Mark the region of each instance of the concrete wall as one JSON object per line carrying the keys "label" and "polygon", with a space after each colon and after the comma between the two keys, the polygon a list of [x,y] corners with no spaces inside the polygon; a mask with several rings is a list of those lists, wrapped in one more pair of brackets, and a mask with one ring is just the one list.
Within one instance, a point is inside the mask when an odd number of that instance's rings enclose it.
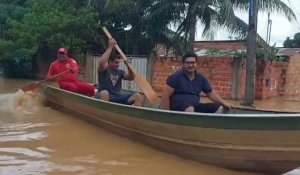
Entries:
{"label": "concrete wall", "polygon": [[286,76],[284,80],[285,82],[284,94],[287,95],[295,95],[300,94],[300,54],[296,54],[298,55],[291,56],[289,60],[288,68],[286,71]]}

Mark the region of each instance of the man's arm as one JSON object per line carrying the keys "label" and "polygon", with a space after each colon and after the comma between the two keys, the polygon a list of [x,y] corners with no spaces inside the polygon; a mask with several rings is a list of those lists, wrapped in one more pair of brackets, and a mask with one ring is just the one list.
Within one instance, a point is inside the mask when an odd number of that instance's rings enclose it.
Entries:
{"label": "man's arm", "polygon": [[116,40],[113,38],[109,38],[108,44],[108,48],[107,49],[102,56],[101,56],[99,61],[98,72],[100,72],[104,71],[107,66],[107,63],[111,53],[115,45],[116,44],[117,44]]}
{"label": "man's arm", "polygon": [[169,110],[170,108],[170,98],[173,93],[174,93],[175,89],[168,85],[165,85],[162,96],[160,108],[162,109]]}
{"label": "man's arm", "polygon": [[124,62],[127,68],[128,72],[125,74],[123,79],[125,80],[129,80],[130,81],[134,80],[135,76],[134,71],[133,73],[132,68],[131,70],[128,66],[129,62],[128,64],[127,60],[124,60]]}
{"label": "man's arm", "polygon": [[232,108],[231,105],[226,102],[213,90],[211,92],[207,93],[206,94],[209,99],[216,103],[218,103],[222,105],[226,108],[230,109]]}
{"label": "man's arm", "polygon": [[53,76],[54,75],[55,75],[54,69],[52,65],[53,64],[51,64],[48,71],[47,75],[47,79]]}
{"label": "man's arm", "polygon": [[77,74],[79,70],[78,65],[74,59],[70,59],[69,63],[66,64],[66,68],[71,70],[69,71],[72,73],[73,73]]}

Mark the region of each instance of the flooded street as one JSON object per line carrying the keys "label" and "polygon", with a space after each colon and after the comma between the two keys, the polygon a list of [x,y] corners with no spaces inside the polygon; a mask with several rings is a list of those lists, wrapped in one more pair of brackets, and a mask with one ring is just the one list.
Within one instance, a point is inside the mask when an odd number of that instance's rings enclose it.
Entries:
{"label": "flooded street", "polygon": [[[69,174],[84,175],[184,175],[248,175],[256,173],[233,171],[203,164],[188,160],[169,154],[158,151],[149,147],[113,134],[94,125],[80,120],[77,118],[41,105],[35,113],[27,113],[18,112],[12,113],[0,111],[0,175],[65,175]],[[7,80],[0,77],[0,94],[14,93],[26,81],[22,80]],[[288,175],[299,174],[295,172]]]}

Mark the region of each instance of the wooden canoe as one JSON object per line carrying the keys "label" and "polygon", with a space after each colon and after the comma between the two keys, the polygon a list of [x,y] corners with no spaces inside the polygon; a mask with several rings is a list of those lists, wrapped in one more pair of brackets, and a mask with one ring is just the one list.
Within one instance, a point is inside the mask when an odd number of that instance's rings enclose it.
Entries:
{"label": "wooden canoe", "polygon": [[102,101],[56,88],[52,86],[44,86],[43,91],[46,97],[48,104],[58,109],[67,111],[83,119],[99,125],[104,128],[119,134],[149,145],[156,148],[167,152],[176,154],[182,157],[205,163],[227,168],[255,172],[262,172],[270,174],[281,174],[292,170],[300,166],[300,114],[294,113],[284,113],[268,111],[262,111],[246,110],[246,114],[241,114],[242,110],[234,109],[232,114],[214,114],[192,113],[178,112],[155,109],[143,107],[136,107]]}

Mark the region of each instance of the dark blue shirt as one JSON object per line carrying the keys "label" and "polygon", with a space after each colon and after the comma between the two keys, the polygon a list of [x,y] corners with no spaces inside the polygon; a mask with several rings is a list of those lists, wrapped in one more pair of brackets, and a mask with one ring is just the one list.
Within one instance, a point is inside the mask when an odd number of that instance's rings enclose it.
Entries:
{"label": "dark blue shirt", "polygon": [[179,108],[191,106],[198,104],[200,100],[200,94],[203,90],[204,93],[208,93],[212,91],[212,89],[208,81],[204,76],[199,73],[195,72],[195,78],[192,80],[190,80],[183,70],[179,70],[167,78],[167,85],[175,89],[174,93],[171,95],[170,100],[170,108],[171,110],[175,110]]}
{"label": "dark blue shirt", "polygon": [[108,90],[110,92],[108,93],[119,95],[121,92],[121,87],[122,79],[124,78],[125,72],[125,71],[120,69],[116,70],[111,70],[107,68],[103,71],[104,72],[98,73],[99,84],[98,91],[104,90]]}

